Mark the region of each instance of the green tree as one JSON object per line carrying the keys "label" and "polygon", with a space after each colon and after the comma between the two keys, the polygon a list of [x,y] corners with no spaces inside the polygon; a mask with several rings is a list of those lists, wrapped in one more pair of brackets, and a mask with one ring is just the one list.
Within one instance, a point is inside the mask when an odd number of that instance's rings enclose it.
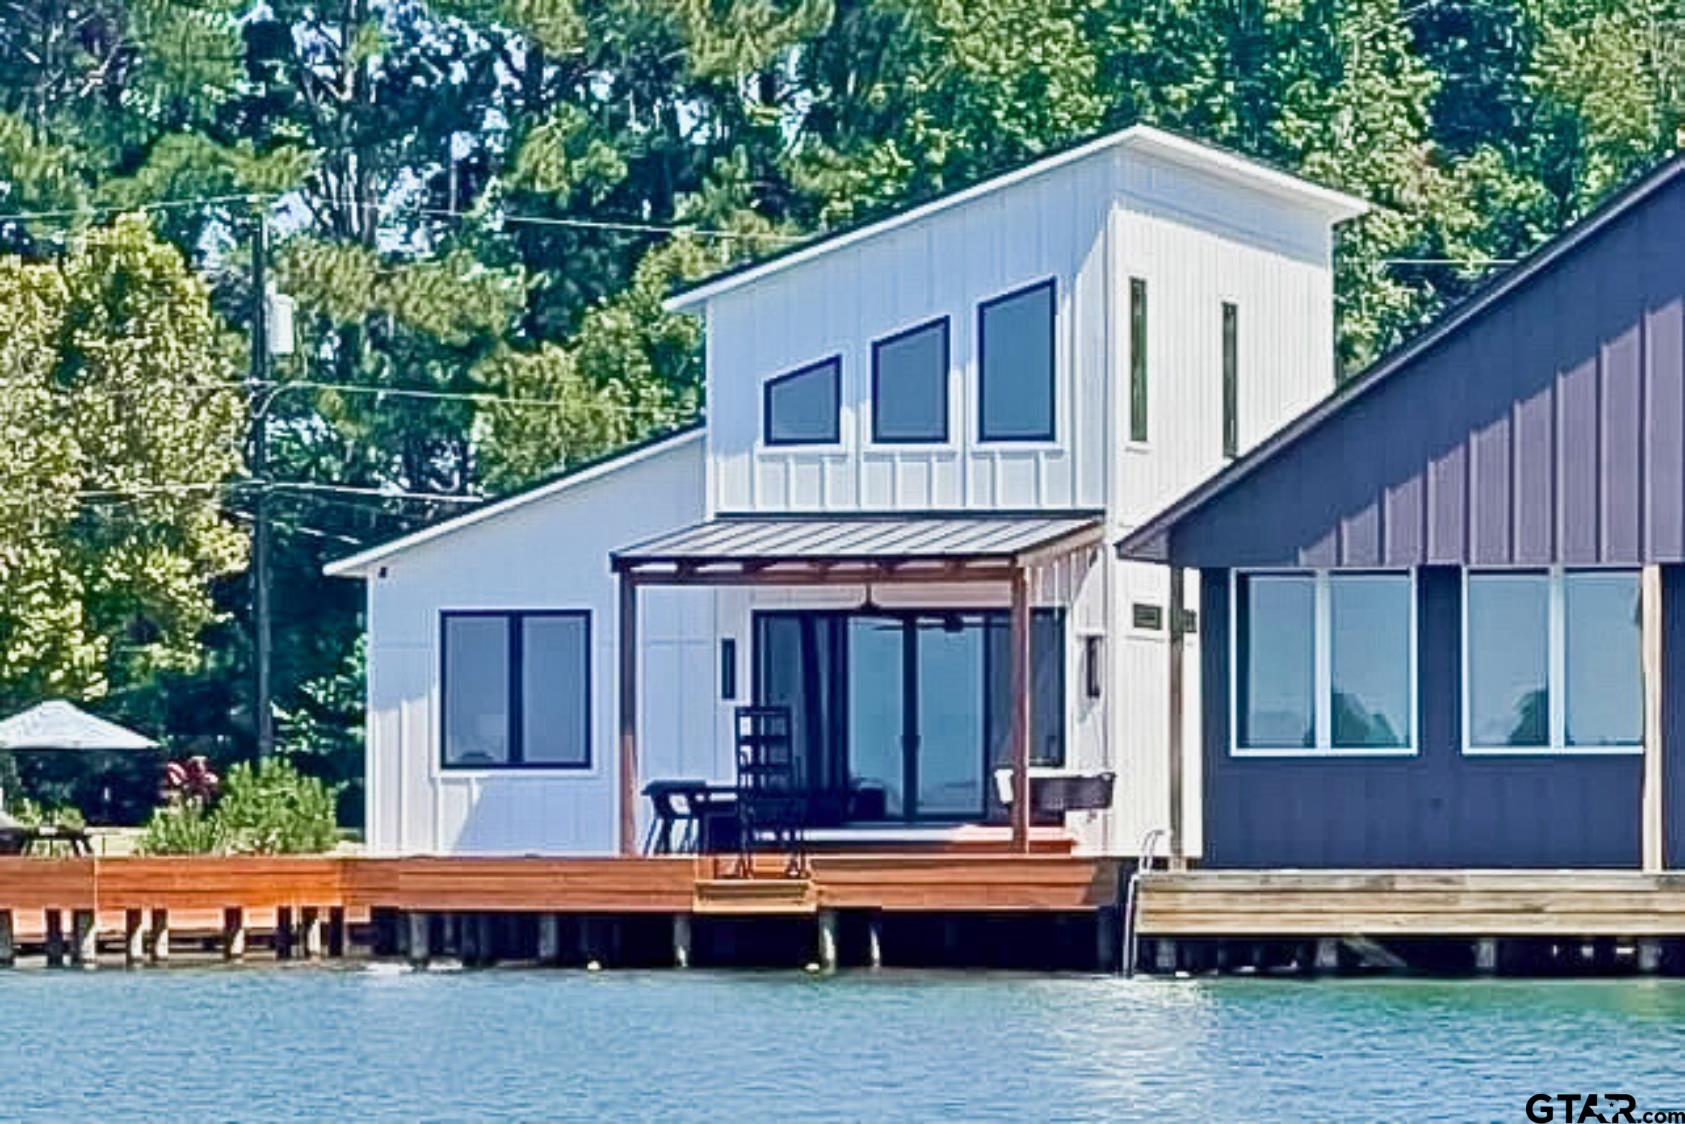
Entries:
{"label": "green tree", "polygon": [[0,314],[9,326],[0,353],[0,418],[10,450],[0,483],[0,704],[11,707],[49,695],[95,697],[141,684],[165,669],[184,671],[201,666],[200,635],[216,616],[209,586],[244,563],[244,537],[222,514],[220,496],[240,471],[243,405],[232,381],[235,356],[201,279],[139,219],[129,218],[84,233],[61,260],[37,263],[0,257]]}

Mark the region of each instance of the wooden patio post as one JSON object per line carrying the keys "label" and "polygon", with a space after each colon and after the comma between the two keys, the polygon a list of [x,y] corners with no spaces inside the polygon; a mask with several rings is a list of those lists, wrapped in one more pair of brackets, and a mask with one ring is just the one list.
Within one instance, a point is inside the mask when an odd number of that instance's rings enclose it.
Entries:
{"label": "wooden patio post", "polygon": [[1030,614],[1027,570],[1020,565],[1012,570],[1010,622],[1012,711],[1011,767],[1012,771],[1011,839],[1012,851],[1026,854],[1029,850],[1030,797],[1028,773],[1032,724],[1030,670]]}
{"label": "wooden patio post", "polygon": [[1173,870],[1184,867],[1184,731],[1185,727],[1184,698],[1185,610],[1186,592],[1185,569],[1174,565],[1170,569],[1169,616],[1168,719],[1169,861]]}
{"label": "wooden patio post", "polygon": [[1641,845],[1642,869],[1647,872],[1661,872],[1665,866],[1664,846],[1663,747],[1663,703],[1664,691],[1662,575],[1660,566],[1650,565],[1643,568],[1641,580],[1641,631],[1643,706],[1643,761],[1641,791]]}
{"label": "wooden patio post", "polygon": [[636,789],[639,770],[637,756],[637,584],[632,574],[623,571],[619,577],[618,679],[619,683],[619,847],[622,855],[635,856],[638,852],[636,829]]}

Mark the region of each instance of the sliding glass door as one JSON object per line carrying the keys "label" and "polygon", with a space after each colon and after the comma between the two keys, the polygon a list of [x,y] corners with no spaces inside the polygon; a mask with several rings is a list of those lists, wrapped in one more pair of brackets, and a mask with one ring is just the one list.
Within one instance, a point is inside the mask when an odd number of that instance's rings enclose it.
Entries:
{"label": "sliding glass door", "polygon": [[916,647],[915,701],[918,719],[915,761],[917,809],[922,818],[981,819],[985,809],[985,628],[980,616],[920,620],[909,632]]}
{"label": "sliding glass door", "polygon": [[875,788],[883,792],[884,815],[890,818],[913,818],[916,803],[907,799],[908,738],[915,721],[907,706],[906,627],[896,618],[855,615],[847,619],[846,736],[845,752],[849,783],[854,788]]}
{"label": "sliding glass door", "polygon": [[[998,764],[1007,731],[1000,717],[1010,713],[1009,676],[1002,674],[1006,615],[997,611],[876,612],[776,611],[756,615],[756,702],[790,707],[805,774],[815,786],[866,795],[848,802],[856,819],[869,807],[891,820],[977,821],[990,815],[990,761]],[[1063,715],[1062,676],[1051,677],[1060,687],[1056,700],[1038,687],[1038,760],[1062,753]],[[1033,637],[1033,662],[1062,669],[1062,617],[1039,610]]]}

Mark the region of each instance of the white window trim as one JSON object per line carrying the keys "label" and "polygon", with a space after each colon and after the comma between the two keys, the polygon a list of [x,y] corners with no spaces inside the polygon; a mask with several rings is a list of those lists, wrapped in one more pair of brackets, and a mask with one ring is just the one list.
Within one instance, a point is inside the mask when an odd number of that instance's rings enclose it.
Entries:
{"label": "white window trim", "polygon": [[[1461,753],[1467,757],[1539,756],[1544,757],[1608,756],[1635,756],[1644,754],[1642,731],[1638,742],[1601,745],[1572,745],[1566,741],[1567,698],[1566,607],[1564,575],[1569,572],[1589,572],[1600,571],[1640,574],[1639,568],[1631,566],[1546,566],[1462,566],[1460,583],[1460,697]],[[1474,744],[1471,726],[1469,627],[1469,579],[1471,574],[1512,573],[1546,573],[1548,580],[1547,641],[1548,647],[1547,672],[1550,744],[1537,746],[1482,746]]]}
{"label": "white window trim", "polygon": [[[1321,759],[1341,757],[1374,758],[1415,757],[1419,752],[1420,730],[1419,645],[1417,572],[1415,568],[1360,567],[1338,570],[1278,567],[1237,569],[1230,571],[1228,595],[1229,695],[1229,756],[1243,758],[1300,758]],[[1409,737],[1407,745],[1390,747],[1342,747],[1331,744],[1332,713],[1331,576],[1337,574],[1375,574],[1406,575],[1409,583]],[[1316,746],[1310,747],[1246,747],[1239,742],[1238,709],[1239,704],[1237,588],[1240,578],[1260,574],[1309,576],[1314,580],[1313,653],[1315,663],[1313,699]]]}

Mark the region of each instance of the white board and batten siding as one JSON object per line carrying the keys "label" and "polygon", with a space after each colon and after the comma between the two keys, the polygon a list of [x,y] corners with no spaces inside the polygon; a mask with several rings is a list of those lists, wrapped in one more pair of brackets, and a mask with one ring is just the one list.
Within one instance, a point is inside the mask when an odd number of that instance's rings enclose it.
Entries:
{"label": "white board and batten siding", "polygon": [[[369,833],[375,852],[608,853],[616,848],[616,591],[610,551],[719,513],[1100,510],[1113,540],[1222,465],[1222,302],[1239,306],[1239,436],[1243,451],[1333,388],[1332,223],[1357,212],[1354,202],[1152,130],[1133,129],[895,219],[703,285],[669,304],[706,317],[708,427],[608,467],[597,477],[525,500],[492,518],[459,520],[436,538],[413,536],[375,564],[341,566],[369,580]],[[1111,811],[1071,817],[1083,850],[1132,855],[1144,831],[1168,822],[1168,630],[1135,627],[1136,602],[1169,609],[1166,571],[1097,551],[1036,573],[1034,602],[1066,607],[1066,767],[1118,773],[1118,797]],[[439,762],[440,616],[444,610],[588,608],[592,615],[592,768],[581,771],[442,770]],[[864,589],[648,589],[641,595],[640,752],[644,776],[731,778],[731,709],[749,695],[755,610],[858,605]],[[1055,283],[1054,439],[985,443],[978,436],[978,315],[983,302],[1049,279]],[[949,324],[948,441],[915,445],[872,442],[871,343],[940,317]],[[762,440],[765,381],[834,356],[840,357],[839,442],[824,446],[769,446]],[[1130,277],[1148,284],[1149,440],[1130,442]],[[1188,642],[1185,816],[1188,853],[1199,854],[1198,634]],[[884,605],[1005,607],[1007,590],[976,587],[873,588]],[[1083,638],[1102,637],[1107,671],[1099,699],[1083,690]],[[719,698],[719,640],[737,640],[739,699]],[[1187,604],[1200,603],[1192,575]]]}
{"label": "white board and batten siding", "polygon": [[[805,262],[706,301],[711,501],[713,511],[826,511],[1101,507],[1105,501],[1104,418],[1079,403],[1104,392],[1107,345],[1105,234],[1117,167],[1109,150]],[[1055,441],[985,443],[978,440],[977,319],[981,302],[1050,278],[1056,283]],[[938,445],[875,445],[871,439],[871,342],[943,316],[950,320],[949,441]],[[834,355],[841,356],[841,442],[829,447],[768,447],[762,443],[762,386],[766,379]]]}
{"label": "white board and batten siding", "polygon": [[[368,593],[368,736],[366,816],[370,850],[380,854],[461,853],[611,853],[617,848],[616,695],[617,587],[609,568],[609,551],[700,518],[703,505],[700,433],[672,441],[613,471],[403,550],[364,569]],[[441,767],[441,615],[452,610],[584,610],[590,613],[591,762],[588,769],[466,769]],[[704,591],[651,590],[643,597],[643,681],[648,683],[642,720],[649,744],[667,758],[652,763],[666,775],[716,773],[714,732],[696,717],[710,708],[714,679],[713,598]]]}

